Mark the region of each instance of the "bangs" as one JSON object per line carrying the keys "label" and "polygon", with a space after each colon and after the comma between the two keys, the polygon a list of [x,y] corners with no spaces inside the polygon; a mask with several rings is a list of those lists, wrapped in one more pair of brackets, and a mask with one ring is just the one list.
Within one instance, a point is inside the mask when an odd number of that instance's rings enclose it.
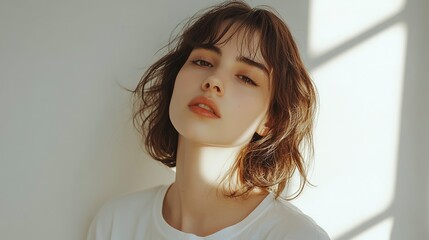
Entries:
{"label": "bangs", "polygon": [[270,39],[273,28],[270,24],[270,16],[262,9],[233,9],[227,9],[223,12],[218,9],[216,14],[209,12],[195,22],[191,20],[188,24],[193,25],[185,31],[182,37],[182,44],[191,49],[203,47],[204,48],[209,48],[213,46],[220,46],[226,43],[237,34],[242,42],[238,42],[238,47],[241,54],[254,60],[259,52],[261,53],[263,60],[267,63],[269,70],[273,67],[273,60],[270,58],[273,47]]}

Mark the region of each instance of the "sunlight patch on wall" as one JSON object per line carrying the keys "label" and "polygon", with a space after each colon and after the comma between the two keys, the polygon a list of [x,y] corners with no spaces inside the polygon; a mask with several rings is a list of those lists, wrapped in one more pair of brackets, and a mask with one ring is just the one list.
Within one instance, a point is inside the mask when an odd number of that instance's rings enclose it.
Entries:
{"label": "sunlight patch on wall", "polygon": [[308,45],[310,57],[317,57],[331,50],[337,46],[349,40],[401,11],[405,5],[405,0],[379,0],[375,1],[367,0],[350,0],[346,1],[336,0],[310,0],[309,38]]}
{"label": "sunlight patch on wall", "polygon": [[[342,235],[387,209],[391,204],[395,189],[397,157],[399,138],[402,91],[405,61],[407,28],[405,24],[398,23],[325,63],[312,71],[313,78],[318,89],[320,101],[319,114],[315,134],[315,171],[311,176],[312,182],[317,185],[324,183],[306,192],[294,202],[311,216],[316,216],[314,220],[324,223],[323,227],[334,237]],[[333,209],[328,214],[327,209]]]}

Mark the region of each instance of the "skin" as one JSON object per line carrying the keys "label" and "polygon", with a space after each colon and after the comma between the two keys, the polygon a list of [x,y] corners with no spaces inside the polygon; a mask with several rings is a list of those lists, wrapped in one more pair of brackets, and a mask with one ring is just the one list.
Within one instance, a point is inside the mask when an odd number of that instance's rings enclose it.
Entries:
{"label": "skin", "polygon": [[[243,61],[242,57],[246,57],[262,65],[267,66],[258,50],[255,56],[250,50],[240,51],[243,38],[239,32],[233,36],[229,41],[221,45],[215,45],[219,50],[207,49],[194,49],[178,74],[176,79],[169,111],[171,120],[179,135],[176,172],[176,179],[167,192],[163,205],[163,215],[166,222],[176,229],[201,236],[207,236],[239,222],[252,212],[268,193],[262,190],[252,192],[247,198],[228,198],[221,194],[218,189],[221,179],[227,172],[235,160],[239,152],[251,139],[255,132],[264,135],[266,131],[267,115],[270,96],[269,73],[247,62]],[[203,96],[213,101],[217,106],[221,114],[221,118],[210,118],[191,111],[188,105],[193,98]],[[258,40],[258,36],[254,35],[252,41]]]}

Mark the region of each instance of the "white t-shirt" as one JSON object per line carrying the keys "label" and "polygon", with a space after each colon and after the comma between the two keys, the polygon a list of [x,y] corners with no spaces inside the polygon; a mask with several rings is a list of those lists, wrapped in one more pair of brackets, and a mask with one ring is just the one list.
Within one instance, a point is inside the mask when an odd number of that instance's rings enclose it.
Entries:
{"label": "white t-shirt", "polygon": [[161,185],[150,189],[128,194],[114,199],[105,204],[100,210],[94,219],[89,230],[87,240],[206,240],[261,240],[265,239],[274,240],[328,240],[330,239],[324,230],[317,225],[311,218],[305,215],[298,209],[290,203],[286,201],[274,198],[274,195],[270,193],[245,219],[238,223],[205,237],[200,237],[196,235],[180,231],[170,226],[164,219],[162,215],[162,208],[164,197],[169,186],[165,185]]}

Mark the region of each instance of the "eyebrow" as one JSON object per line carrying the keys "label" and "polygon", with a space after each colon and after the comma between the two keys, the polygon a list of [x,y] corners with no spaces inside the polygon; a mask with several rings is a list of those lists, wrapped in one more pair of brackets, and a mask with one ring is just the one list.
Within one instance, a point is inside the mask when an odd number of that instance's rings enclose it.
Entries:
{"label": "eyebrow", "polygon": [[[269,76],[269,72],[267,68],[266,68],[264,64],[257,62],[249,58],[242,56],[238,56],[236,59],[236,61],[241,62],[246,64],[257,68],[263,71]],[[199,47],[195,47],[195,49],[203,49],[208,50],[214,52],[219,55],[222,55],[222,53],[221,49],[215,46],[197,46]]]}

